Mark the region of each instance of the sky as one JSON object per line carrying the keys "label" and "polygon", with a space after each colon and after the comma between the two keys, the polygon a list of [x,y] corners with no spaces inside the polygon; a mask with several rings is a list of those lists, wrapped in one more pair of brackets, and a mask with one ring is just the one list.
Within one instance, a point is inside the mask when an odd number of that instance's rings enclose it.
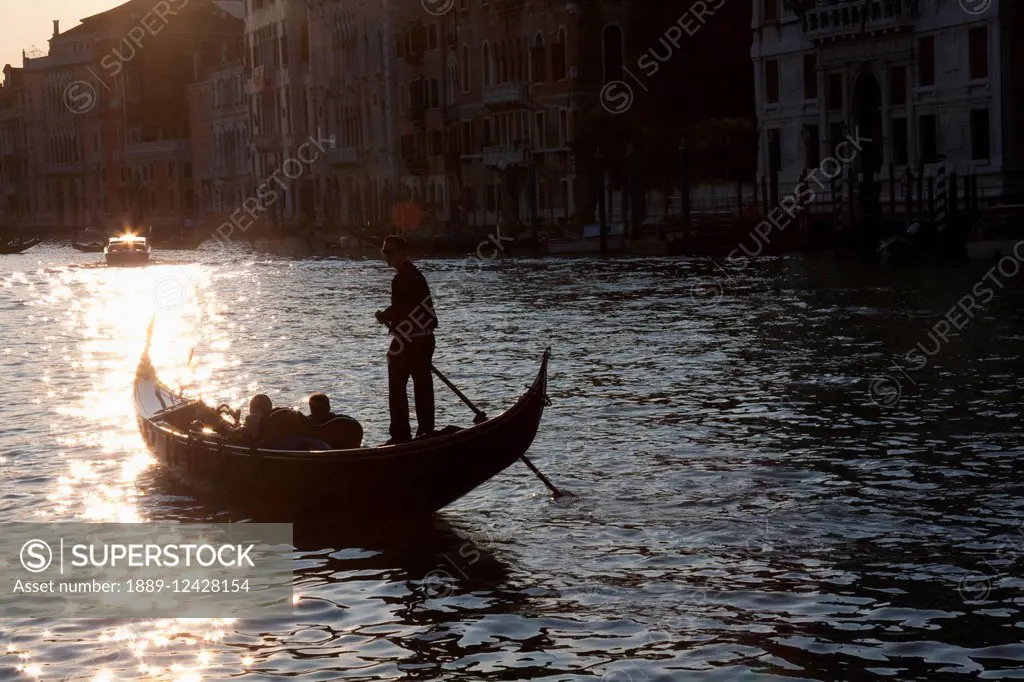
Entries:
{"label": "sky", "polygon": [[44,52],[48,52],[48,41],[52,34],[52,20],[59,19],[61,32],[80,24],[80,19],[120,5],[125,0],[0,0],[3,6],[0,11],[0,68],[8,63],[15,67],[22,66],[22,49],[29,50],[34,47]]}

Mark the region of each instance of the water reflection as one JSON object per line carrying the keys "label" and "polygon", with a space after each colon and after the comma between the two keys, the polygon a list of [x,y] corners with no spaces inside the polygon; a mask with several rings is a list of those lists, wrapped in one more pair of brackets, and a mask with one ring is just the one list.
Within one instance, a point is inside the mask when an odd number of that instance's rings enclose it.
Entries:
{"label": "water reflection", "polygon": [[[1020,478],[1021,399],[1019,289],[1008,289],[904,386],[900,400],[886,410],[871,402],[866,384],[930,330],[984,271],[887,270],[810,258],[767,260],[728,274],[701,260],[502,261],[471,269],[456,260],[424,263],[429,278],[447,280],[436,296],[443,327],[436,362],[483,409],[496,413],[522,391],[544,346],[553,345],[549,408],[530,456],[560,486],[581,494],[570,504],[553,504],[527,470],[518,464],[444,513],[447,526],[351,529],[342,517],[296,533],[298,603],[293,618],[279,621],[8,621],[0,645],[0,670],[21,666],[22,679],[139,679],[141,664],[161,669],[154,679],[442,679],[676,680],[696,676],[725,679],[932,679],[1015,676],[1021,668],[1021,572],[1024,559]],[[3,485],[0,519],[244,521],[167,483],[143,446],[132,413],[130,381],[151,313],[159,317],[153,357],[162,377],[214,402],[241,404],[254,392],[267,391],[280,404],[298,406],[313,390],[326,390],[374,436],[386,436],[384,339],[372,321],[392,275],[378,263],[280,261],[199,254],[200,266],[161,265],[130,271],[66,267],[73,253],[39,251],[46,264],[15,257],[13,272],[0,278],[0,368],[7,384],[10,428],[0,433]],[[438,422],[465,425],[471,418],[463,404],[440,390]]]}

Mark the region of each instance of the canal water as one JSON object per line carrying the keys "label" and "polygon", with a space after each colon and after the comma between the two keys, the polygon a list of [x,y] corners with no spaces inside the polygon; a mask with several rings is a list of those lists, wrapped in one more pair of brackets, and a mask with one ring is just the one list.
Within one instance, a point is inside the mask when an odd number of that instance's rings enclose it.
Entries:
{"label": "canal water", "polygon": [[[510,405],[533,378],[545,347],[551,346],[550,399],[531,457],[550,478],[577,496],[554,502],[526,468],[518,464],[439,515],[434,527],[351,543],[344,517],[297,540],[294,616],[278,620],[6,620],[0,632],[0,679],[7,680],[540,680],[631,682],[663,680],[806,680],[1003,678],[1024,676],[1024,510],[1021,429],[1024,275],[989,265],[906,268],[838,261],[830,255],[727,264],[704,259],[438,260],[421,264],[433,286],[441,323],[435,363],[491,415]],[[380,261],[281,260],[239,249],[159,253],[146,269],[109,269],[65,246],[44,246],[0,260],[0,360],[3,382],[0,521],[224,521],[230,514],[203,506],[162,480],[139,436],[132,408],[131,382],[151,314],[157,313],[153,360],[166,381],[211,401],[241,404],[254,392],[267,392],[279,404],[299,406],[313,390],[329,392],[337,408],[362,420],[371,443],[386,440],[385,336],[372,317],[386,302],[391,275]],[[472,414],[438,383],[439,424],[469,425]]]}

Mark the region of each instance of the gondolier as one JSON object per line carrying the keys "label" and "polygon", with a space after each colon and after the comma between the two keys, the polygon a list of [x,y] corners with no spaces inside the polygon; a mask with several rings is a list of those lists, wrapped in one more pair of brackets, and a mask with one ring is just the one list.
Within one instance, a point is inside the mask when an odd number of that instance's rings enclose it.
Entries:
{"label": "gondolier", "polygon": [[388,355],[389,408],[390,412],[390,439],[385,445],[393,445],[411,440],[407,386],[409,379],[413,381],[417,421],[417,436],[433,433],[435,423],[433,386],[431,365],[435,346],[434,330],[438,324],[429,287],[422,273],[407,257],[405,240],[399,236],[389,236],[383,241],[382,254],[387,263],[397,271],[392,282],[391,304],[387,309],[376,313],[376,319],[387,326],[394,337]]}

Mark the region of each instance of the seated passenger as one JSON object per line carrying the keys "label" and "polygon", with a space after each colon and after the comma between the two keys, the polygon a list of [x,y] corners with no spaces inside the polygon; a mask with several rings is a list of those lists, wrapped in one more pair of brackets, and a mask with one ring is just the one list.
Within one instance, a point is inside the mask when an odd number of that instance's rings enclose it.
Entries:
{"label": "seated passenger", "polygon": [[362,447],[363,431],[358,421],[348,416],[336,414],[331,411],[329,397],[322,393],[316,393],[309,397],[310,416],[309,421],[313,427],[316,437],[325,441],[334,449],[345,449]]}
{"label": "seated passenger", "polygon": [[310,413],[309,419],[313,425],[320,425],[338,416],[331,412],[330,400],[327,395],[322,393],[315,393],[309,397],[308,402]]}
{"label": "seated passenger", "polygon": [[262,420],[273,411],[273,405],[271,400],[266,394],[258,394],[249,401],[249,412],[242,425],[236,427],[228,433],[228,438],[235,442],[254,443],[258,437]]}

